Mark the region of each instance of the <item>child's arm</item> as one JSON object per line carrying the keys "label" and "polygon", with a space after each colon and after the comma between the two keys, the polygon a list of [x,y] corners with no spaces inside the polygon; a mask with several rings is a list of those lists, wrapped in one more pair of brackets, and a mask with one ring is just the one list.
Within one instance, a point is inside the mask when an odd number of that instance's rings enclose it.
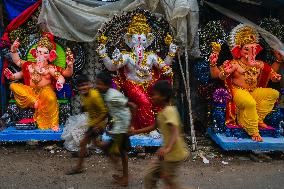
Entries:
{"label": "child's arm", "polygon": [[173,146],[176,142],[177,138],[179,134],[179,132],[178,127],[174,126],[172,123],[168,123],[168,125],[170,128],[172,134],[171,134],[168,144],[165,146],[160,148],[157,153],[160,159],[162,159],[163,158],[165,154],[169,153],[172,149]]}
{"label": "child's arm", "polygon": [[130,109],[135,110],[137,109],[137,105],[135,103],[131,102],[127,102],[127,105]]}
{"label": "child's arm", "polygon": [[143,133],[148,133],[156,129],[157,128],[155,123],[154,125],[152,125],[148,127],[141,129],[135,130],[131,130],[127,133],[130,135],[135,135]]}

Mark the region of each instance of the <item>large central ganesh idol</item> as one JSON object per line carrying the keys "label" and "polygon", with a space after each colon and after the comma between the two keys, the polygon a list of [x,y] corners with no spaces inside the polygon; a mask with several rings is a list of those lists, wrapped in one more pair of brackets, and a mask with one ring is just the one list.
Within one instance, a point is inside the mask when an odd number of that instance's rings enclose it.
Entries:
{"label": "large central ganesh idol", "polygon": [[171,80],[173,74],[172,72],[171,65],[177,49],[176,45],[172,43],[172,39],[170,35],[165,35],[165,44],[167,44],[169,48],[168,53],[164,60],[158,56],[156,52],[146,50],[156,38],[151,32],[151,28],[148,23],[147,19],[143,14],[137,13],[132,18],[130,23],[127,28],[127,32],[124,36],[124,41],[132,51],[125,51],[121,52],[117,47],[114,51],[111,58],[107,55],[107,50],[104,44],[104,37],[106,41],[107,36],[101,36],[101,43],[98,49],[98,52],[106,68],[110,71],[116,71],[120,72],[119,77],[115,78],[115,82],[128,98],[138,106],[134,116],[132,126],[136,129],[146,127],[154,123],[154,108],[149,97],[151,87],[158,79],[167,79]]}
{"label": "large central ganesh idol", "polygon": [[266,62],[256,59],[256,57],[262,49],[259,43],[259,36],[256,30],[251,25],[240,24],[233,29],[230,35],[229,42],[233,59],[231,60],[227,60],[219,67],[217,67],[217,63],[220,47],[217,43],[213,43],[213,52],[210,56],[210,70],[213,78],[218,78],[225,81],[225,84],[233,97],[231,101],[227,102],[226,113],[226,124],[240,125],[254,141],[261,141],[263,140],[259,133],[259,128],[269,128],[264,121],[265,117],[271,112],[279,96],[279,92],[271,88],[267,88],[268,81],[271,80],[275,82],[280,81],[281,75],[277,74],[282,58],[279,53],[275,52],[276,60],[270,67]]}

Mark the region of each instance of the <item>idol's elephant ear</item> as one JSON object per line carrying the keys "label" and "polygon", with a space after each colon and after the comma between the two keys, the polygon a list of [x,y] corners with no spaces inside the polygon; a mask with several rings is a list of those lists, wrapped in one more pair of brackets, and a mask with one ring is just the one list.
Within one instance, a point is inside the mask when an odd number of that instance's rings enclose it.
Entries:
{"label": "idol's elephant ear", "polygon": [[145,48],[146,48],[152,44],[155,38],[154,34],[152,33],[148,33],[147,36],[147,43]]}
{"label": "idol's elephant ear", "polygon": [[132,35],[128,33],[127,32],[124,36],[125,43],[131,48],[135,47],[134,46],[134,44],[132,42]]}

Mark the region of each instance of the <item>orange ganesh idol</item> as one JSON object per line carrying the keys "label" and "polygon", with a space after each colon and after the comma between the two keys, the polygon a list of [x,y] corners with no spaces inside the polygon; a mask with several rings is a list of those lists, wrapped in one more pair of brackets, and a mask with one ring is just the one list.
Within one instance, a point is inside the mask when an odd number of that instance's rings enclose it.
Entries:
{"label": "orange ganesh idol", "polygon": [[[45,33],[41,38],[37,44],[36,48],[31,50],[31,54],[33,55],[37,62],[32,62],[21,60],[17,52],[17,50],[20,44],[18,38],[11,47],[11,55],[14,63],[23,69],[19,72],[13,73],[8,69],[4,69],[4,73],[7,78],[11,80],[17,80],[23,78],[25,84],[17,83],[13,83],[9,86],[14,95],[17,105],[22,108],[35,108],[34,120],[35,120],[37,124],[39,129],[51,129],[55,131],[59,131],[59,113],[57,99],[54,89],[54,81],[56,81],[55,86],[57,90],[61,90],[65,81],[64,77],[58,69],[53,64],[49,64],[57,58],[56,49],[55,51],[56,46],[54,42],[53,35],[49,33]],[[66,69],[64,73],[70,72],[69,75],[73,73],[71,68],[74,60],[72,54],[71,57],[67,57],[67,63],[70,70]]]}

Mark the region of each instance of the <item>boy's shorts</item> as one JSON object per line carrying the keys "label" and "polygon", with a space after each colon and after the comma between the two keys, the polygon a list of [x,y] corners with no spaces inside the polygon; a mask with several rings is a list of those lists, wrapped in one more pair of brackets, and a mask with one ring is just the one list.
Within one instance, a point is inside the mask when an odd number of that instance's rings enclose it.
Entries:
{"label": "boy's shorts", "polygon": [[112,139],[111,140],[106,147],[106,153],[109,155],[118,155],[120,156],[125,154],[123,153],[130,151],[131,147],[130,139],[129,138],[128,134],[124,133],[120,134],[113,134],[111,135]]}
{"label": "boy's shorts", "polygon": [[85,136],[89,137],[93,139],[94,138],[96,138],[103,134],[104,130],[105,129],[94,127],[89,127],[87,131],[85,132]]}

